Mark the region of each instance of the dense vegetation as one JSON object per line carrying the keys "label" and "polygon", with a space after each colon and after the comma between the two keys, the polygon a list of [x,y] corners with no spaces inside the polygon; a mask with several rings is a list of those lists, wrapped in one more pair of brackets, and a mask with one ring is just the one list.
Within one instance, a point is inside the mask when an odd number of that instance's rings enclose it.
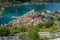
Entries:
{"label": "dense vegetation", "polygon": [[[0,26],[0,36],[4,36],[2,35],[7,36],[7,34],[10,35],[18,34],[21,33],[28,32],[32,33],[29,31],[32,31],[34,35],[34,32],[42,32],[47,31],[48,32],[52,31],[56,31],[60,29],[60,27],[57,27],[56,24],[55,26],[53,21],[49,21],[46,23],[39,23],[38,25],[34,25],[30,24],[31,25],[25,25],[23,24],[18,27],[14,27],[10,28],[12,26]],[[24,25],[24,26],[23,27],[23,25]]]}
{"label": "dense vegetation", "polygon": [[46,23],[40,23],[37,25],[33,25],[31,24],[27,25],[21,24],[21,25],[17,27],[5,26],[0,26],[0,36],[4,36],[15,35],[17,34],[21,36],[19,37],[23,40],[25,40],[26,37],[23,35],[27,35],[25,34],[28,33],[28,40],[49,40],[46,38],[41,38],[38,33],[39,32],[51,32],[52,33],[60,30],[60,27],[57,27],[57,26],[52,23],[54,23],[53,20],[50,20]]}

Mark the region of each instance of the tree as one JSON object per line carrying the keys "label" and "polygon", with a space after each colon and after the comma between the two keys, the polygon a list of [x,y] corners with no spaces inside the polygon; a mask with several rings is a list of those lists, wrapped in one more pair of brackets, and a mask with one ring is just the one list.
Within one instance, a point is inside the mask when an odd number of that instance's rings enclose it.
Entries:
{"label": "tree", "polygon": [[4,26],[0,26],[0,36],[8,36],[9,35],[9,31],[8,28]]}
{"label": "tree", "polygon": [[36,26],[30,25],[28,29],[28,32],[29,40],[39,40],[38,31],[38,30]]}
{"label": "tree", "polygon": [[60,17],[58,17],[57,20],[60,21]]}
{"label": "tree", "polygon": [[8,35],[14,35],[21,32],[26,32],[26,28],[24,27],[17,27],[19,28],[14,28],[10,29],[10,34]]}
{"label": "tree", "polygon": [[31,3],[35,3],[35,0],[31,0]]}
{"label": "tree", "polygon": [[53,20],[49,20],[48,22],[43,25],[47,28],[48,28],[52,26],[53,26],[54,22]]}
{"label": "tree", "polygon": [[11,30],[10,28],[10,32],[9,35],[13,35],[17,33],[18,33],[18,32],[17,28],[12,28]]}
{"label": "tree", "polygon": [[45,25],[43,23],[39,23],[37,26],[37,27],[41,28]]}

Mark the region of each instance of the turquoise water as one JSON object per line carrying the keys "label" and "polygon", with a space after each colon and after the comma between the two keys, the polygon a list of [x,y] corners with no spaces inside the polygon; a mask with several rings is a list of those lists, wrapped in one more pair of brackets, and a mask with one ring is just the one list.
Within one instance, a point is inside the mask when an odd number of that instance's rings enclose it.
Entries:
{"label": "turquoise water", "polygon": [[[33,9],[38,10],[60,10],[60,3],[54,3],[52,4],[44,4],[34,5],[36,4],[32,5],[24,5],[11,7],[7,7],[6,6],[5,11],[2,15],[4,17],[0,18],[0,25],[3,24],[8,24],[10,21],[15,20],[19,17],[25,14]],[[16,18],[13,18],[11,17],[16,16]]]}
{"label": "turquoise water", "polygon": [[[32,8],[30,7],[25,6],[23,5],[24,6],[19,6],[11,7],[7,7],[5,12],[2,14],[3,18],[0,18],[0,24],[8,24],[10,21],[15,20],[19,17],[32,10]],[[11,17],[16,16],[16,18],[13,18]]]}

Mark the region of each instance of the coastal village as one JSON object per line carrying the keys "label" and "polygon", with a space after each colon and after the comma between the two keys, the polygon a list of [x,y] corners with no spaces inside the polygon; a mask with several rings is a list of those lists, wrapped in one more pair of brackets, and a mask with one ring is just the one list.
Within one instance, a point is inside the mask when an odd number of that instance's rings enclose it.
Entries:
{"label": "coastal village", "polygon": [[[48,25],[48,24],[45,23],[48,23],[50,20],[54,20],[54,22],[52,21],[53,23],[52,26],[56,26],[56,28],[58,27],[59,28],[60,25],[60,21],[59,20],[60,20],[59,18],[60,18],[60,11],[49,11],[49,10],[48,11],[41,11],[40,13],[39,11],[36,11],[34,9],[21,16],[24,15],[17,18],[16,20],[10,21],[10,23],[7,25],[5,24],[5,26],[8,26],[9,29],[12,29],[15,28],[16,29],[16,28],[22,28],[20,27],[21,24],[26,26],[25,27],[23,26],[25,28],[26,27],[27,28],[27,25],[33,24],[32,25],[35,25],[36,26],[36,25],[40,25],[42,28],[43,26],[41,26],[42,24],[46,24],[47,26],[51,25],[51,24]],[[40,37],[44,38],[43,37],[47,37],[47,38],[50,38],[51,40],[52,36],[55,36],[55,37],[60,37],[60,33],[59,30],[56,31],[54,31],[54,34],[52,33],[50,34],[50,32],[47,29],[44,30],[44,32],[42,31],[37,33],[38,33]],[[17,36],[15,37],[15,36],[9,36],[9,37],[12,37],[12,39],[15,39],[16,38],[18,40],[19,36]],[[12,16],[12,18],[16,18],[15,16]],[[6,38],[4,37],[4,39],[7,39],[8,38],[8,36]],[[15,35],[21,35],[21,34],[15,34]],[[25,33],[26,35],[25,36],[27,36],[27,33]],[[38,28],[39,26],[37,26]],[[10,40],[11,38],[9,38]],[[42,23],[42,24],[39,24]],[[3,26],[3,25],[0,25]],[[26,38],[24,37],[24,38]],[[1,40],[3,40],[1,39]],[[49,27],[48,27],[49,28]],[[52,28],[52,27],[51,27]],[[55,28],[55,27],[54,27]],[[49,29],[50,30],[50,29]],[[14,34],[13,34],[14,35]],[[28,40],[28,39],[27,39]]]}
{"label": "coastal village", "polygon": [[60,40],[60,0],[0,0],[0,40]]}
{"label": "coastal village", "polygon": [[[16,20],[11,23],[12,26],[16,26],[22,24],[20,23],[26,24],[24,25],[31,24],[36,25],[40,23],[46,23],[53,18],[55,18],[55,19],[59,17],[60,17],[60,11],[47,11],[45,12],[47,13],[43,12],[40,13],[34,10],[31,11],[27,13],[29,14],[22,15],[24,16],[22,17],[21,18]],[[54,24],[58,25],[59,24],[60,26],[60,22],[56,20],[55,22],[54,20]]]}
{"label": "coastal village", "polygon": [[[42,23],[44,24],[53,19],[56,19],[60,17],[60,11],[47,11],[45,12],[43,11],[43,12],[39,12],[34,10],[34,9],[28,12],[26,14],[20,17],[18,19],[11,22],[8,26],[10,26],[11,27],[12,26],[12,27],[16,27],[19,28],[22,23],[23,25],[29,25],[29,24],[35,25],[35,26],[38,25],[39,23]],[[52,36],[54,36],[54,37],[60,37],[60,33],[59,30],[54,32],[54,33],[51,33],[46,30],[45,32],[38,32],[39,36],[43,38],[43,37],[46,37],[49,38],[50,40],[52,40]],[[19,38],[19,36],[9,36],[9,37],[4,37],[4,39],[6,39],[9,38],[10,40],[12,38],[13,40],[18,40],[19,39],[20,40]],[[56,28],[60,26],[60,21],[57,20],[54,21],[53,25],[57,25]],[[24,40],[26,39],[27,40],[29,39],[27,38],[28,36],[27,36],[27,32],[26,31],[24,36]],[[21,40],[22,40],[23,38],[22,38],[20,36]],[[15,35],[19,35],[19,34],[15,34]],[[9,37],[11,37],[10,39]],[[43,27],[43,26],[42,26]],[[21,35],[21,34],[20,34]],[[1,40],[2,40],[2,39]]]}
{"label": "coastal village", "polygon": [[[13,26],[15,25],[16,26],[16,25],[20,25],[20,23],[23,23],[23,24],[33,24],[33,25],[37,25],[39,23],[44,21],[47,21],[47,20],[43,20],[43,17],[41,15],[38,15],[38,13],[33,10],[31,11],[28,14],[22,17],[21,19],[18,19],[16,21],[12,23],[13,24]],[[43,20],[43,21],[42,21]]]}

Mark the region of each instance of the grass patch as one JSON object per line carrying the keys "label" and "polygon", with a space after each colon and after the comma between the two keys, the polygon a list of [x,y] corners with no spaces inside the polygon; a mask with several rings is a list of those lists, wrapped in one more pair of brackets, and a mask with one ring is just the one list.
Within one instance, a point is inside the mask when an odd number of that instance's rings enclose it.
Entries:
{"label": "grass patch", "polygon": [[60,30],[60,27],[54,26],[53,26],[49,28],[40,28],[39,31],[42,32],[55,32]]}

